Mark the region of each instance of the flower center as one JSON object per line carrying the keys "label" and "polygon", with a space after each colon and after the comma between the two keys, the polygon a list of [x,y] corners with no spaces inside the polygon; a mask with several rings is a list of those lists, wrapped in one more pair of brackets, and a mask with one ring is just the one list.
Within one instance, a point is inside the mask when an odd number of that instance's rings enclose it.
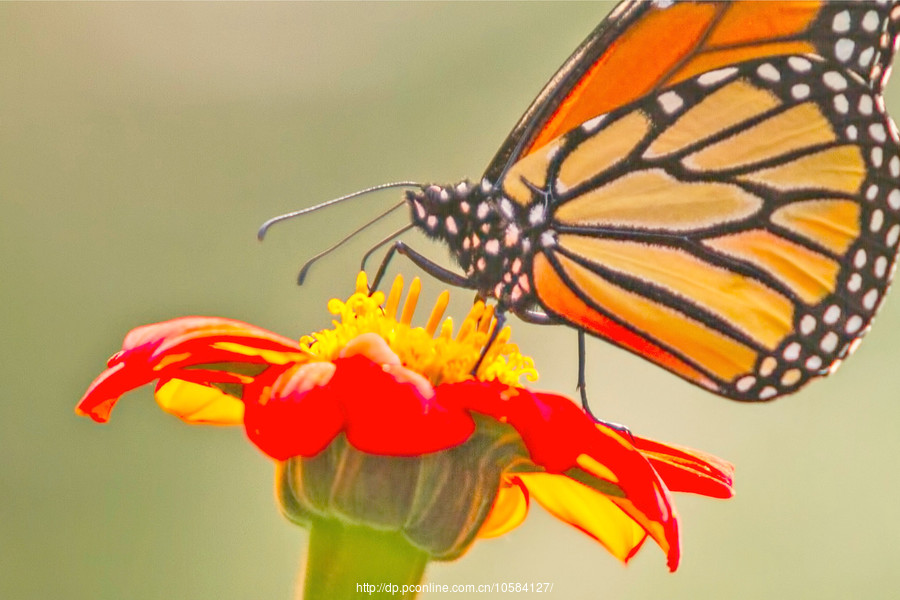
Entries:
{"label": "flower center", "polygon": [[475,303],[454,337],[452,318],[441,320],[450,298],[447,290],[441,293],[424,327],[411,326],[421,288],[420,279],[414,278],[401,308],[403,280],[398,274],[387,297],[379,290],[369,295],[366,274],[362,272],[357,277],[356,292],[345,302],[333,298],[328,305],[329,311],[340,318],[333,328],[302,337],[300,341],[318,360],[331,361],[338,357],[345,346],[361,334],[374,333],[383,338],[405,366],[425,376],[434,385],[457,382],[473,378],[472,372],[483,352],[485,356],[475,376],[480,381],[497,380],[505,384],[518,386],[523,375],[530,382],[538,378],[532,359],[521,354],[515,344],[509,342],[510,332],[508,327],[503,328],[486,352],[485,347],[496,324],[492,308],[480,301]]}

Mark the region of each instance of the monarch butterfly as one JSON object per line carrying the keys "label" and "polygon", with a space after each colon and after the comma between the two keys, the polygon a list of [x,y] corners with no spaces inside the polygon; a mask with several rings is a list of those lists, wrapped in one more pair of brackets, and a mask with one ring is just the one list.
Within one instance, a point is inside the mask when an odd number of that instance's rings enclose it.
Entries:
{"label": "monarch butterfly", "polygon": [[768,400],[795,391],[812,379],[832,372],[856,346],[880,304],[894,270],[900,231],[900,149],[896,127],[885,112],[882,95],[897,44],[898,1],[856,2],[651,1],[627,0],[619,4],[575,51],[525,112],[491,162],[479,184],[425,185],[405,194],[413,225],[448,246],[464,274],[444,270],[398,240],[384,261],[397,251],[437,278],[495,299],[498,315],[508,310],[528,320],[567,324],[578,329],[583,367],[583,332],[606,339],[710,391],[741,401]]}

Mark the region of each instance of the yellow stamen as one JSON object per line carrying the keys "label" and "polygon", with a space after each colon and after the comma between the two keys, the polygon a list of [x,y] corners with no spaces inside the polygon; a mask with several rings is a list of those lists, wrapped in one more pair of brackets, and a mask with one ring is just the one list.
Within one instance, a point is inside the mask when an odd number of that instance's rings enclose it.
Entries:
{"label": "yellow stamen", "polygon": [[365,272],[361,271],[357,276],[356,283],[356,293],[366,293],[369,291],[368,288],[367,276]]}
{"label": "yellow stamen", "polygon": [[392,285],[385,308],[385,314],[387,317],[392,319],[396,317],[397,311],[402,293],[403,287],[403,280],[402,275],[397,275]]}
{"label": "yellow stamen", "polygon": [[442,340],[448,340],[452,338],[453,323],[452,318],[448,317],[441,325],[441,330],[439,336]]}
{"label": "yellow stamen", "polygon": [[457,340],[463,341],[469,337],[477,328],[484,311],[484,303],[481,301],[476,301],[470,310],[469,314],[464,321],[457,336]]}
{"label": "yellow stamen", "polygon": [[449,301],[449,291],[445,290],[439,295],[425,328],[429,335],[433,336],[448,305]]}
{"label": "yellow stamen", "polygon": [[[463,322],[458,333],[454,338],[452,320],[448,318],[440,322],[449,301],[449,293],[443,292],[439,297],[425,327],[410,326],[422,285],[418,279],[412,281],[399,321],[396,317],[402,294],[403,280],[398,275],[384,304],[384,293],[376,292],[369,296],[365,277],[360,275],[357,279],[357,292],[345,302],[334,299],[328,303],[330,312],[338,316],[332,329],[321,331],[301,339],[305,351],[309,352],[309,360],[331,361],[342,355],[343,349],[364,334],[375,334],[385,341],[405,367],[424,376],[434,385],[471,379],[471,372],[480,357],[493,326],[493,309],[477,301]],[[476,377],[480,380],[498,380],[509,385],[518,385],[522,375],[533,382],[537,376],[532,359],[521,355],[514,344],[509,343],[510,331],[505,327],[485,355]]]}
{"label": "yellow stamen", "polygon": [[403,309],[400,320],[401,323],[408,325],[410,324],[414,315],[421,289],[421,280],[417,277],[412,280]]}

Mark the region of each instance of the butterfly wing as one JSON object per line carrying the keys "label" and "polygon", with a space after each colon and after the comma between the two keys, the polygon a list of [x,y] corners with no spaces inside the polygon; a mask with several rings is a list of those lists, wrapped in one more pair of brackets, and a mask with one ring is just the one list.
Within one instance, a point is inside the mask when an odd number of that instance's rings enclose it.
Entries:
{"label": "butterfly wing", "polygon": [[895,2],[784,1],[686,2],[628,0],[621,2],[568,59],[525,112],[485,171],[485,179],[490,183],[500,181],[508,168],[519,159],[590,119],[697,74],[755,58],[780,55],[812,53],[833,60],[879,87],[893,56],[893,30],[888,31],[887,16]]}
{"label": "butterfly wing", "polygon": [[[547,118],[539,128],[517,127],[519,159],[504,167],[500,181],[504,195],[528,211],[542,204],[550,208],[531,271],[536,301],[552,316],[618,344],[705,388],[739,400],[766,400],[796,390],[812,378],[832,371],[866,330],[889,284],[900,236],[900,160],[896,129],[884,111],[880,94],[897,31],[888,3],[737,3],[678,3],[667,9],[626,5],[620,15],[637,14],[584,73],[611,68],[619,52],[631,52],[634,32],[679,7],[713,10],[711,21],[692,49],[655,77],[618,96],[634,98],[597,114],[583,83],[576,83],[563,101],[545,99]],[[591,116],[544,144],[541,140],[587,115]],[[802,54],[783,53],[797,44],[806,45]],[[787,20],[789,6],[798,17]]]}

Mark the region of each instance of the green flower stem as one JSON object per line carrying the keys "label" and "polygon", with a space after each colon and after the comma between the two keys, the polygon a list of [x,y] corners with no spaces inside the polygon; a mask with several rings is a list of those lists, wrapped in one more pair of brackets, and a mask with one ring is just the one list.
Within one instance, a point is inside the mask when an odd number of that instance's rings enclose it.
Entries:
{"label": "green flower stem", "polygon": [[399,532],[380,531],[369,527],[345,524],[333,519],[315,519],[311,525],[305,579],[302,600],[383,599],[415,599],[416,593],[400,594],[403,585],[414,585],[420,583],[429,558],[427,553],[414,546]]}

